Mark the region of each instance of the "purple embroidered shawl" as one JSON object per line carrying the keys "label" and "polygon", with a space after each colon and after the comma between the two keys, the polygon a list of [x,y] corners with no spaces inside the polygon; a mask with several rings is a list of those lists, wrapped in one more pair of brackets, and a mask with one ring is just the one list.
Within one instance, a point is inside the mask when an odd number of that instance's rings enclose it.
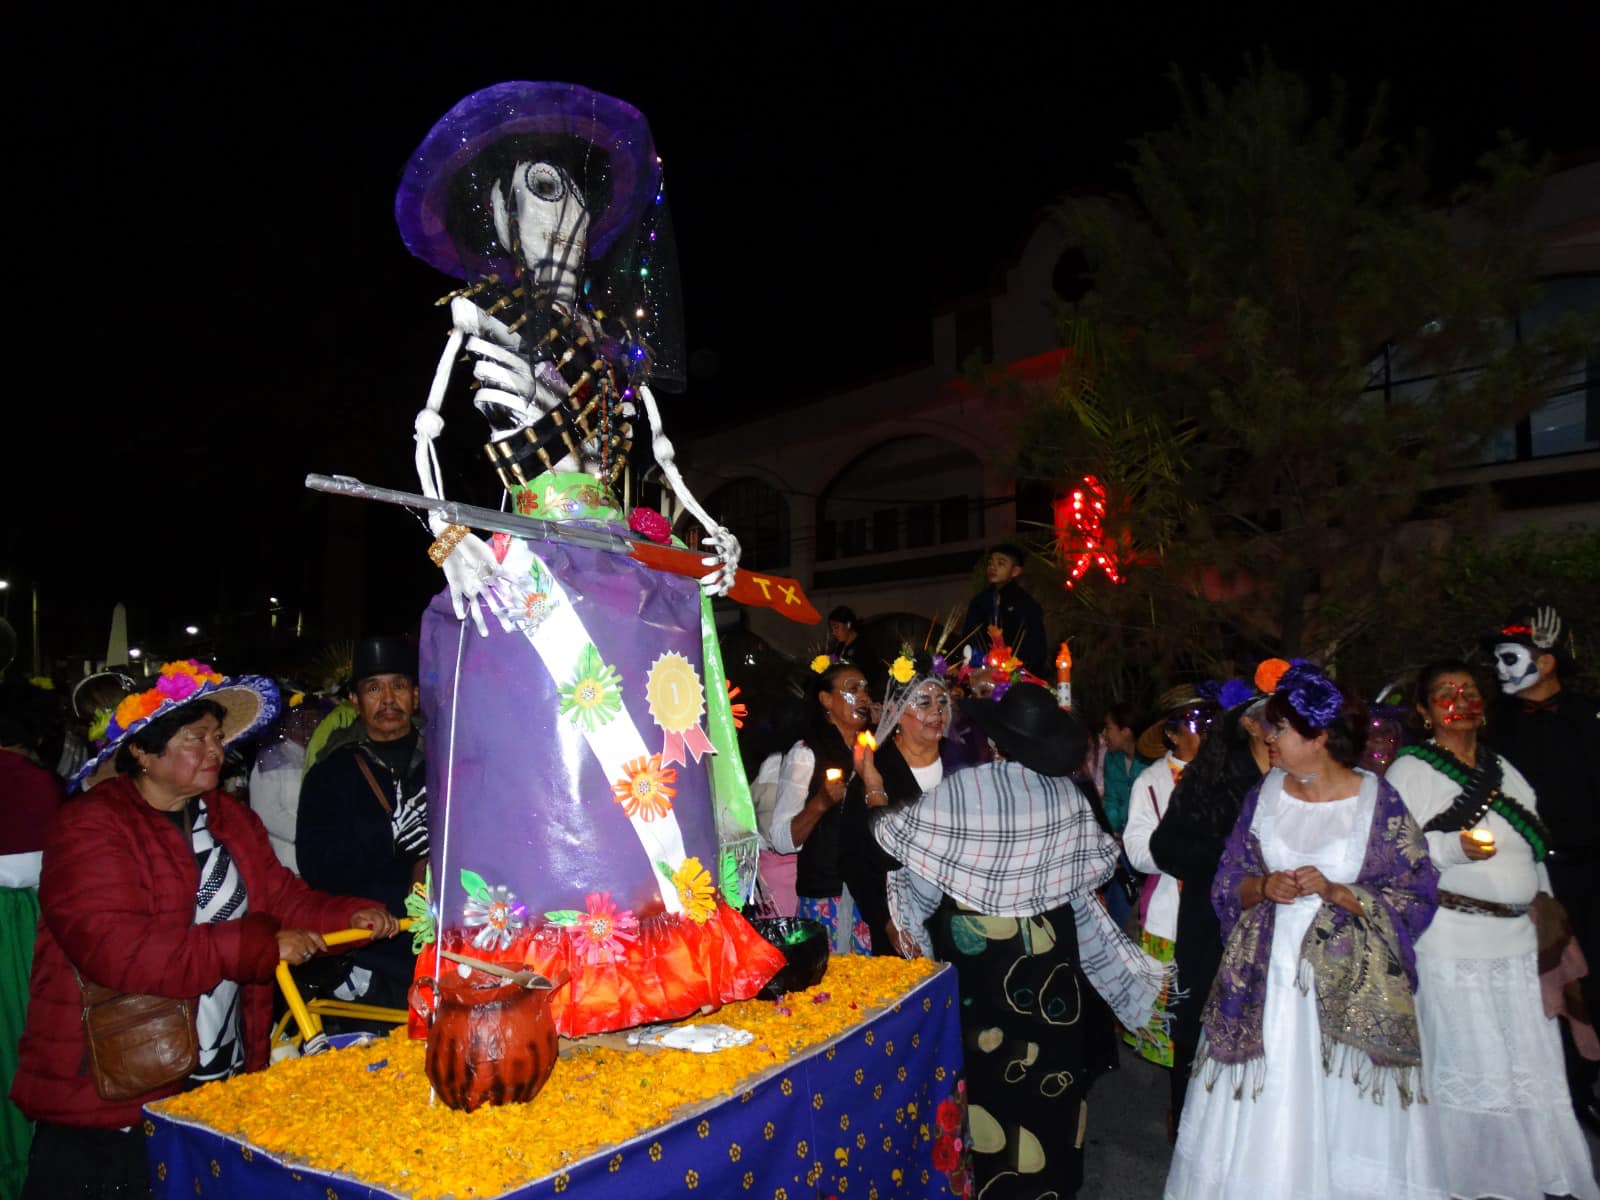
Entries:
{"label": "purple embroidered shawl", "polygon": [[[1416,984],[1415,943],[1431,921],[1437,905],[1438,871],[1428,858],[1422,834],[1393,787],[1380,778],[1366,852],[1353,890],[1363,904],[1360,917],[1325,902],[1302,942],[1301,987],[1316,986],[1325,1070],[1348,1062],[1358,1086],[1370,1086],[1380,1099],[1385,1075],[1396,1074],[1404,1104],[1420,1057],[1412,997]],[[1266,900],[1242,911],[1238,893],[1245,878],[1268,873],[1260,843],[1251,829],[1263,785],[1258,785],[1245,797],[1235,829],[1228,837],[1211,892],[1225,942],[1223,958],[1202,1017],[1205,1036],[1197,1062],[1208,1062],[1207,1086],[1226,1067],[1241,1068],[1234,1094],[1242,1093],[1245,1066],[1256,1065],[1254,1091],[1259,1091],[1264,1050],[1262,1031],[1276,904]],[[1376,1070],[1349,1059],[1354,1050]]]}

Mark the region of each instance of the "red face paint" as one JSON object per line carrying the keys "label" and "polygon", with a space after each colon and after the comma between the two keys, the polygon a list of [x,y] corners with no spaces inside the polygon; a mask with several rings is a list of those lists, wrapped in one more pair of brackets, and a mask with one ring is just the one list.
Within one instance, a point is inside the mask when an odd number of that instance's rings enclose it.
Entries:
{"label": "red face paint", "polygon": [[1444,684],[1434,690],[1430,697],[1432,704],[1438,710],[1442,723],[1449,725],[1478,721],[1483,716],[1484,704],[1481,694],[1474,684]]}

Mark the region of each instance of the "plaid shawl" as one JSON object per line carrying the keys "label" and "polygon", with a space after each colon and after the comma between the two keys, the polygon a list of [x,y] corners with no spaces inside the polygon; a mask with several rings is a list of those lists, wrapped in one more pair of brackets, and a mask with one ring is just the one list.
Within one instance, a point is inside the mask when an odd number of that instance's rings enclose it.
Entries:
{"label": "plaid shawl", "polygon": [[[1325,1072],[1349,1073],[1356,1086],[1380,1103],[1391,1078],[1403,1107],[1411,1103],[1419,1076],[1420,1045],[1415,1012],[1415,943],[1431,921],[1437,906],[1438,872],[1428,857],[1421,832],[1391,785],[1363,771],[1362,790],[1376,789],[1371,828],[1358,878],[1350,886],[1363,908],[1360,917],[1324,901],[1301,943],[1298,981],[1302,990],[1315,990]],[[1204,1035],[1195,1061],[1209,1089],[1223,1071],[1232,1071],[1235,1097],[1241,1096],[1248,1075],[1254,1097],[1264,1084],[1265,1047],[1262,1030],[1277,905],[1265,900],[1245,911],[1239,903],[1239,888],[1245,878],[1268,873],[1260,843],[1251,828],[1263,789],[1281,787],[1282,773],[1274,770],[1247,796],[1218,868],[1211,894],[1226,939],[1222,961],[1202,1016]]]}
{"label": "plaid shawl", "polygon": [[[889,876],[890,902],[898,925],[927,946],[923,926],[942,893],[975,912],[995,916],[1037,916],[1070,902],[1074,914],[1081,970],[1127,1028],[1148,1025],[1158,996],[1169,981],[1170,969],[1144,953],[1120,931],[1094,893],[1114,871],[1118,854],[1116,841],[1099,827],[1084,796],[1069,779],[1046,777],[1011,761],[997,761],[956,772],[915,803],[874,813],[873,832],[880,845],[906,868]],[[938,891],[916,885],[924,880]]]}

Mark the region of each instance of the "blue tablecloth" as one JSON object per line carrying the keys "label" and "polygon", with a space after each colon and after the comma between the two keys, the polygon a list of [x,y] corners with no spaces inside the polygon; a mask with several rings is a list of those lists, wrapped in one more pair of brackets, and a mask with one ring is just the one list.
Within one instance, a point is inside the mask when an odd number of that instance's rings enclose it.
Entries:
{"label": "blue tablecloth", "polygon": [[[970,1177],[967,1160],[961,1037],[955,972],[947,967],[916,985],[898,1003],[813,1051],[768,1070],[742,1092],[693,1112],[502,1195],[519,1200],[576,1194],[587,1200],[653,1200],[657,1197],[762,1197],[772,1200],[841,1196],[846,1199],[962,1195]],[[203,1126],[146,1110],[153,1193],[158,1198],[214,1197],[218,1200],[356,1200],[400,1195],[344,1176],[298,1166]],[[714,1054],[705,1067],[716,1070]]]}

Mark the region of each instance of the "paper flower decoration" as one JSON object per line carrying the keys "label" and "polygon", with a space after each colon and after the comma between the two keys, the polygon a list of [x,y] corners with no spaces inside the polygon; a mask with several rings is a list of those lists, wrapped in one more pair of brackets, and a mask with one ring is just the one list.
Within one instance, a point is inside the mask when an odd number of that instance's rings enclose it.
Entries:
{"label": "paper flower decoration", "polygon": [[112,710],[108,708],[96,709],[95,716],[88,729],[88,736],[91,742],[99,742],[105,737],[113,715]]}
{"label": "paper flower decoration", "polygon": [[157,681],[156,690],[165,698],[181,702],[198,690],[199,684],[192,674],[163,674]]}
{"label": "paper flower decoration", "polygon": [[1293,665],[1281,675],[1276,691],[1310,727],[1318,730],[1327,728],[1339,715],[1343,702],[1343,696],[1339,688],[1316,667],[1308,663]]}
{"label": "paper flower decoration", "polygon": [[407,916],[412,919],[413,953],[417,954],[435,940],[435,921],[429,901],[431,885],[431,867],[425,869],[424,881],[414,883],[411,892],[405,897],[404,906]]}
{"label": "paper flower decoration", "polygon": [[1256,693],[1250,686],[1241,679],[1229,679],[1221,685],[1218,701],[1222,708],[1230,709],[1254,699]]}
{"label": "paper flower decoration", "polygon": [[616,670],[602,660],[595,646],[591,642],[580,652],[572,679],[559,689],[561,700],[559,712],[576,725],[591,732],[611,721],[621,710],[621,680]]}
{"label": "paper flower decoration", "polygon": [[479,931],[472,937],[472,945],[480,949],[503,950],[509,947],[515,935],[525,924],[526,909],[506,887],[498,885],[491,887],[474,872],[463,870],[459,878],[469,897],[463,909],[463,926]]}
{"label": "paper flower decoration", "polygon": [[1289,669],[1290,663],[1282,658],[1270,658],[1261,662],[1256,669],[1254,677],[1255,687],[1264,694],[1275,691],[1283,673]]}
{"label": "paper flower decoration", "polygon": [[741,694],[741,688],[735,685],[730,681],[725,681],[730,705],[730,710],[735,730],[743,730],[744,722],[748,715],[748,707],[744,702],[736,700]]}
{"label": "paper flower decoration", "polygon": [[902,685],[907,684],[913,679],[916,673],[916,667],[911,658],[903,654],[895,659],[890,666],[889,673],[893,680]]}
{"label": "paper flower decoration", "polygon": [[161,667],[155,686],[145,691],[127,696],[114,709],[111,721],[102,732],[103,737],[119,737],[136,721],[149,717],[165,704],[181,702],[198,692],[204,685],[221,684],[225,679],[208,665],[190,659],[170,662]]}
{"label": "paper flower decoration", "polygon": [[587,911],[578,914],[572,925],[572,935],[576,950],[586,963],[610,962],[626,951],[626,944],[638,940],[638,920],[631,910],[619,910],[612,900],[610,892],[588,893],[586,900]]}
{"label": "paper flower decoration", "polygon": [[655,510],[647,507],[636,507],[629,513],[628,524],[630,530],[656,543],[667,543],[671,537],[671,526],[663,516]]}
{"label": "paper flower decoration", "polygon": [[645,758],[636,758],[623,766],[625,778],[613,783],[613,793],[630,820],[636,816],[645,821],[650,821],[665,815],[672,809],[672,799],[675,795],[676,768],[661,766],[661,755],[656,754]]}
{"label": "paper flower decoration", "polygon": [[716,892],[709,873],[696,857],[688,857],[671,875],[671,880],[688,917],[697,924],[704,924],[716,909]]}
{"label": "paper flower decoration", "polygon": [[115,709],[114,718],[115,724],[124,730],[128,728],[136,721],[147,717],[157,710],[166,699],[157,688],[153,688],[124,698]]}

